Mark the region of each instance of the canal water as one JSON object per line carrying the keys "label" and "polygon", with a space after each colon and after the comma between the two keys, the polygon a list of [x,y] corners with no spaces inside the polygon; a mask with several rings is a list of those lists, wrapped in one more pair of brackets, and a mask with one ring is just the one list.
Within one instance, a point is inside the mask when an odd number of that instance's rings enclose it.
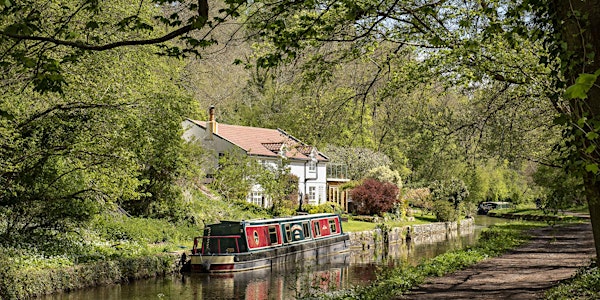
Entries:
{"label": "canal water", "polygon": [[463,248],[475,243],[482,229],[493,224],[507,220],[481,216],[476,216],[474,229],[455,235],[442,237],[442,241],[426,242],[416,245],[410,243],[406,244],[391,245],[387,250],[376,249],[375,251],[352,251],[343,255],[332,256],[325,260],[306,265],[304,264],[280,266],[276,268],[230,274],[213,275],[205,274],[194,274],[178,275],[135,281],[130,283],[99,287],[66,293],[47,296],[40,298],[46,300],[64,300],[103,299],[107,300],[178,299],[242,299],[246,300],[279,299],[295,299],[305,297],[319,293],[348,288],[357,285],[365,285],[374,280],[381,271],[392,266],[402,264],[416,264],[423,259],[430,258],[450,250]]}

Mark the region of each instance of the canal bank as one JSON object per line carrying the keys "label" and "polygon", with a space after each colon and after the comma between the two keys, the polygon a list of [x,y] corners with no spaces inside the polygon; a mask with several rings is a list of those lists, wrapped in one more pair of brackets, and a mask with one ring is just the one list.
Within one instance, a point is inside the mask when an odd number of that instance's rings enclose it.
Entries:
{"label": "canal bank", "polygon": [[73,291],[91,287],[121,283],[147,278],[167,275],[179,271],[179,254],[166,254],[133,258],[126,258],[76,265],[71,267],[53,268],[30,271],[23,271],[8,263],[4,265],[0,260],[0,299],[27,299],[49,294]]}
{"label": "canal bank", "polygon": [[[0,286],[2,295],[7,299],[21,299],[47,294],[82,290],[75,294],[82,295],[86,293],[85,288],[97,286],[115,286],[125,287],[142,278],[157,278],[156,281],[162,282],[172,274],[178,273],[179,267],[180,253],[166,253],[160,255],[100,262],[56,269],[44,270],[26,274],[13,269],[5,272],[11,272],[10,277],[2,276],[4,281]],[[361,271],[348,270],[348,264],[355,264],[354,269],[366,268],[375,269],[371,262],[381,260],[381,257],[388,255],[404,256],[409,255],[397,253],[409,248],[417,252],[423,252],[416,245],[443,241],[472,231],[474,224],[472,219],[466,219],[459,223],[453,222],[436,223],[408,226],[397,228],[380,228],[370,231],[351,233],[352,253],[345,258],[343,263],[335,262],[333,269],[318,270],[325,273],[339,274],[341,280],[341,276],[352,277],[354,273],[361,273]],[[235,280],[240,281],[246,280],[241,276],[236,275]],[[265,276],[270,276],[271,270],[264,270]],[[203,276],[194,275],[192,279]],[[60,295],[55,299],[63,299]],[[201,284],[205,280],[200,278]]]}

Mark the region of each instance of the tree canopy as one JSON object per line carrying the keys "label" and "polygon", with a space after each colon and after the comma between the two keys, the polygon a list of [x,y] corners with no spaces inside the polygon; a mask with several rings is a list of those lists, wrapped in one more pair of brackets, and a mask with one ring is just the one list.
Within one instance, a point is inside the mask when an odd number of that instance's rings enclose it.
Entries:
{"label": "tree canopy", "polygon": [[[417,187],[436,180],[464,178],[478,197],[533,197],[536,192],[525,188],[540,165],[567,169],[575,184],[581,183],[590,208],[597,250],[600,254],[599,116],[600,110],[599,60],[600,42],[600,5],[597,0],[575,1],[558,0],[490,1],[321,0],[313,1],[214,1],[149,1],[28,1],[3,1],[0,5],[0,67],[3,98],[0,103],[0,183],[7,188],[0,193],[3,214],[17,217],[23,211],[52,212],[55,207],[73,205],[74,210],[93,214],[102,204],[117,199],[148,199],[172,193],[154,182],[158,177],[174,183],[182,166],[191,162],[171,153],[185,150],[173,136],[177,122],[157,122],[194,112],[191,99],[206,91],[203,101],[223,100],[227,119],[246,125],[282,127],[312,144],[342,148],[359,147],[385,155],[392,170],[412,170],[406,181]],[[225,87],[242,86],[238,90],[197,88],[195,67],[214,75],[217,71],[205,66],[196,58],[217,53],[232,44],[242,45],[238,59],[210,62],[215,70],[236,62],[238,76],[224,76],[202,83],[206,86],[229,79]],[[7,220],[5,224],[45,224],[46,219],[33,222],[35,213],[24,219]],[[151,53],[182,58],[194,56],[196,60],[167,61],[154,57]],[[504,170],[486,178],[481,170],[500,165]],[[144,125],[166,126],[159,131],[143,131]],[[491,184],[507,181],[517,184],[485,188]],[[57,219],[69,220],[71,216],[58,213]],[[73,222],[85,218],[85,213],[73,217]]]}

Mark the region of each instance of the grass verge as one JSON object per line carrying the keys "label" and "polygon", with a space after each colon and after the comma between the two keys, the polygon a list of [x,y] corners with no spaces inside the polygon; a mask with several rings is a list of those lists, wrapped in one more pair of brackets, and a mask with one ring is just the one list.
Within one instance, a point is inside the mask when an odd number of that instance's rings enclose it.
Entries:
{"label": "grass verge", "polygon": [[579,269],[572,279],[567,280],[552,288],[545,293],[545,299],[557,300],[568,299],[583,299],[585,300],[600,299],[600,270],[596,260],[588,266]]}

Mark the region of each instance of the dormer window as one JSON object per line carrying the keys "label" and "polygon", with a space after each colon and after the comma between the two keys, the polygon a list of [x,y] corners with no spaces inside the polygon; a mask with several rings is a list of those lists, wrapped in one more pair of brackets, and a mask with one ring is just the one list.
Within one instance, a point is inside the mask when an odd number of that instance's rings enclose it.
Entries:
{"label": "dormer window", "polygon": [[287,148],[286,144],[282,144],[280,148],[279,153],[278,153],[281,158],[287,158]]}
{"label": "dormer window", "polygon": [[313,147],[313,151],[311,151],[310,156],[309,154],[310,160],[308,164],[308,171],[312,173],[316,172],[317,168],[317,161],[315,153],[316,152],[314,148]]}

